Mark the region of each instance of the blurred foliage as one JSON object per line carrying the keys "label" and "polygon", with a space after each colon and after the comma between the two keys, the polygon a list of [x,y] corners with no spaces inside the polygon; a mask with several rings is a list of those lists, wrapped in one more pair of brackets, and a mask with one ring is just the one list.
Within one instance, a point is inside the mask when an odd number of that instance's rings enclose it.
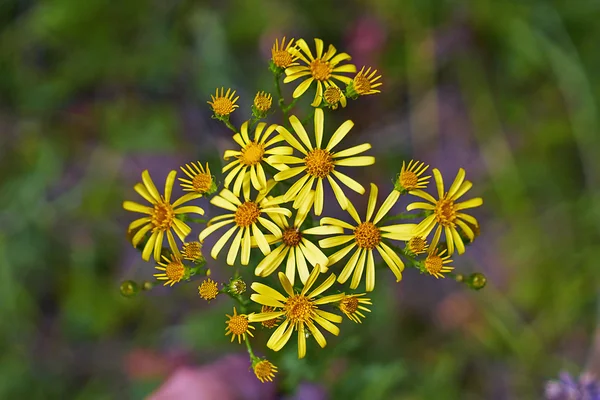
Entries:
{"label": "blurred foliage", "polygon": [[205,101],[218,85],[237,88],[242,106],[233,116],[233,123],[242,123],[256,90],[272,90],[267,64],[271,40],[277,35],[321,37],[383,71],[385,93],[336,113],[335,119],[351,117],[372,141],[380,161],[378,175],[386,183],[398,172],[398,155],[413,154],[451,174],[462,164],[486,202],[481,212],[482,234],[468,257],[455,261],[466,273],[480,269],[488,276],[488,287],[475,293],[449,280],[439,282],[410,270],[401,285],[379,283],[372,313],[360,327],[345,321],[341,335],[320,351],[311,343],[307,359],[299,362],[289,347],[278,358],[282,390],[293,392],[300,381],[322,382],[333,398],[406,399],[539,399],[544,382],[562,368],[577,372],[589,361],[598,370],[600,351],[593,346],[600,272],[596,253],[600,235],[600,136],[598,131],[600,4],[596,1],[399,1],[393,0],[349,1],[166,1],[133,0],[118,3],[101,0],[5,0],[0,3],[0,344],[0,398],[108,398],[139,397],[156,387],[123,374],[126,355],[135,348],[184,348],[203,362],[242,348],[231,345],[223,335],[224,313],[232,311],[229,303],[218,301],[205,308],[191,283],[127,298],[119,294],[120,281],[149,279],[151,270],[126,242],[125,232],[129,218],[121,208],[122,200],[133,195],[131,187],[146,166],[166,176],[168,170],[195,158],[211,161],[218,176],[217,158],[230,133],[211,119]]}

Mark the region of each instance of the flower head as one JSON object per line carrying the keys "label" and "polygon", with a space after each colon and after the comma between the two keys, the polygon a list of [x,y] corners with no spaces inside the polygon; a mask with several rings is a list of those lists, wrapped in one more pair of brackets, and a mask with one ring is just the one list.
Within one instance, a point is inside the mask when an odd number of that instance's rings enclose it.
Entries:
{"label": "flower head", "polygon": [[[334,147],[342,141],[354,125],[350,120],[345,121],[333,134],[326,146],[322,147],[324,120],[324,113],[322,109],[316,109],[314,118],[315,136],[315,145],[313,146],[305,129],[296,116],[291,116],[289,120],[300,141],[285,128],[281,125],[276,128],[289,144],[305,156],[302,158],[291,156],[273,155],[268,158],[269,162],[285,164],[286,166],[295,165],[278,173],[273,177],[277,182],[291,178],[302,173],[304,175],[294,183],[284,195],[284,201],[294,200],[293,207],[297,209],[306,201],[314,201],[314,210],[316,215],[321,215],[324,199],[324,180],[328,181],[342,209],[346,209],[348,202],[347,198],[334,177],[353,190],[362,194],[365,190],[363,186],[353,179],[337,170],[338,167],[353,166],[365,166],[374,164],[375,158],[371,156],[355,156],[371,148],[370,144],[366,143],[340,151],[333,151]],[[314,200],[311,199],[309,194],[315,185]]]}
{"label": "flower head", "polygon": [[164,256],[162,256],[164,262],[158,262],[159,265],[155,267],[156,269],[165,272],[158,273],[153,275],[159,280],[165,280],[164,286],[168,285],[172,286],[176,283],[180,282],[186,275],[187,271],[186,268],[181,261],[180,258],[173,254],[170,259]]}
{"label": "flower head", "polygon": [[197,166],[193,161],[191,165],[187,164],[183,167],[179,167],[187,176],[190,179],[178,178],[181,186],[184,191],[195,192],[202,195],[209,195],[215,192],[217,188],[215,183],[214,178],[211,174],[208,162],[205,169],[200,162],[197,162]]}
{"label": "flower head", "polygon": [[[244,196],[243,201],[228,189],[224,189],[217,195],[213,196],[210,203],[231,212],[215,217],[209,221],[206,228],[199,235],[200,242],[204,241],[207,237],[219,229],[227,225],[232,225],[213,246],[211,256],[216,259],[219,253],[232,236],[234,237],[227,255],[227,264],[233,265],[241,246],[241,265],[249,265],[252,240],[253,238],[264,255],[270,254],[271,250],[268,242],[258,225],[263,227],[273,235],[281,235],[281,228],[264,216],[281,215],[291,216],[291,210],[277,206],[282,202],[281,196],[277,198],[267,198],[269,191],[274,187],[274,181],[269,181],[265,190],[257,195],[255,199],[251,199],[245,194],[251,190],[243,190]],[[245,184],[249,186],[250,182],[246,179]]]}
{"label": "flower head", "polygon": [[[224,180],[224,185],[227,189],[233,182],[232,192],[238,197],[244,185],[244,181],[248,180],[256,190],[260,191],[266,188],[267,182],[265,171],[262,165],[269,165],[277,169],[282,169],[281,165],[275,162],[271,162],[266,158],[270,155],[292,155],[293,149],[288,146],[272,146],[284,140],[282,136],[277,133],[272,137],[277,125],[271,125],[265,130],[267,124],[263,122],[259,123],[256,127],[252,140],[248,133],[248,120],[241,125],[240,133],[233,135],[233,140],[240,146],[240,150],[226,150],[223,157],[225,161],[234,158],[236,158],[222,169],[224,173],[229,171]],[[248,195],[250,186],[248,185],[246,195]]]}
{"label": "flower head", "polygon": [[249,314],[249,321],[258,322],[270,320],[274,318],[283,317],[284,321],[273,333],[267,343],[267,347],[275,351],[281,350],[289,340],[293,332],[297,330],[298,344],[298,358],[303,358],[306,353],[306,343],[307,329],[321,347],[325,347],[326,340],[318,328],[317,324],[335,335],[339,335],[339,328],[333,323],[342,323],[342,317],[319,309],[321,305],[338,302],[344,297],[344,293],[315,298],[330,288],[335,283],[335,275],[331,274],[321,285],[309,292],[316,282],[320,273],[320,268],[315,267],[300,293],[296,293],[286,275],[280,272],[278,276],[281,284],[285,291],[285,295],[261,283],[255,282],[251,287],[256,293],[251,295],[251,299],[257,303],[277,308],[277,311],[254,314]]}
{"label": "flower head", "polygon": [[[372,184],[365,219],[361,220],[353,205],[349,202],[346,210],[355,222],[355,225],[333,218],[326,217],[321,219],[321,226],[333,226],[351,230],[352,234],[342,234],[320,240],[319,245],[323,248],[330,248],[351,242],[329,257],[330,266],[340,261],[354,249],[356,249],[339,275],[338,282],[343,284],[352,276],[350,288],[355,289],[359,286],[364,272],[366,276],[366,291],[371,292],[375,286],[375,272],[374,249],[378,252],[399,281],[402,279],[403,262],[394,250],[384,243],[382,239],[403,240],[408,240],[412,237],[416,224],[398,224],[386,226],[379,226],[383,218],[389,211],[395,203],[387,200],[382,205],[380,209],[375,213],[378,191],[377,185]],[[329,233],[316,231],[316,233],[327,234]]]}
{"label": "flower head", "polygon": [[231,281],[229,285],[229,290],[234,294],[238,295],[244,293],[246,290],[246,283],[240,278],[236,278]]}
{"label": "flower head", "polygon": [[417,235],[410,238],[410,239],[407,243],[407,250],[413,255],[417,255],[425,253],[429,247],[426,240],[422,237]]}
{"label": "flower head", "polygon": [[146,169],[142,174],[142,183],[137,183],[133,189],[152,205],[152,208],[130,201],[123,202],[123,209],[148,215],[134,221],[129,225],[128,231],[138,230],[132,238],[132,243],[135,248],[142,240],[149,231],[151,234],[142,251],[142,258],[148,262],[152,253],[156,261],[160,260],[163,241],[166,236],[172,252],[177,254],[179,251],[174,239],[173,232],[177,235],[182,242],[192,229],[188,225],[175,216],[179,214],[192,213],[203,215],[205,210],[197,206],[181,206],[185,203],[202,196],[197,193],[189,193],[181,197],[171,204],[170,200],[174,182],[177,172],[172,170],[168,176],[165,183],[164,195],[160,195]]}
{"label": "flower head", "polygon": [[290,39],[286,46],[285,42],[286,38],[283,37],[280,45],[278,40],[276,39],[271,51],[272,57],[272,62],[276,67],[284,69],[298,64],[296,61],[298,57],[293,55],[295,49],[292,45],[295,39]]}
{"label": "flower head", "polygon": [[356,75],[351,82],[348,89],[349,94],[348,95],[353,98],[359,95],[369,95],[373,94],[380,93],[380,90],[374,89],[382,85],[382,82],[377,82],[381,77],[381,75],[375,76],[377,74],[377,70],[373,70],[371,73],[371,67],[369,67],[366,72],[364,65],[362,68]]}
{"label": "flower head", "polygon": [[219,293],[218,284],[213,280],[207,277],[201,284],[198,288],[199,294],[200,297],[208,301],[216,298]]}
{"label": "flower head", "polygon": [[195,262],[200,262],[204,260],[201,249],[202,249],[202,244],[197,241],[191,241],[193,242],[184,243],[182,249],[181,255],[183,259],[189,260]]}
{"label": "flower head", "polygon": [[324,53],[324,42],[320,39],[315,39],[316,52],[314,56],[304,39],[301,39],[296,42],[298,49],[292,53],[305,65],[293,66],[285,69],[286,77],[283,83],[288,83],[300,78],[306,77],[306,79],[297,87],[293,93],[294,98],[300,97],[311,85],[313,81],[317,81],[317,89],[312,106],[317,107],[321,104],[324,88],[335,85],[333,78],[346,84],[352,82],[351,78],[340,74],[356,72],[356,67],[352,64],[338,65],[344,61],[348,61],[352,58],[346,53],[340,53],[336,55],[336,50],[333,45],[329,45],[328,50]]}
{"label": "flower head", "polygon": [[477,207],[483,204],[483,200],[479,197],[461,202],[457,202],[472,186],[471,182],[465,180],[465,172],[461,167],[450,189],[445,193],[442,175],[438,169],[433,169],[439,198],[437,200],[429,194],[419,189],[413,190],[408,193],[422,198],[431,203],[416,202],[408,205],[407,210],[421,209],[433,212],[418,225],[415,234],[427,237],[437,225],[435,233],[430,246],[434,249],[438,244],[442,233],[444,229],[449,256],[453,254],[455,246],[459,254],[464,253],[465,249],[464,243],[459,234],[457,226],[472,240],[475,235],[469,224],[478,225],[477,220],[473,217],[460,211],[462,210]]}
{"label": "flower head", "polygon": [[219,88],[216,89],[215,96],[211,95],[211,101],[206,102],[211,106],[213,111],[217,117],[226,117],[230,115],[235,109],[239,107],[236,103],[240,96],[235,97],[236,91],[229,88],[225,94],[223,86],[219,95]]}
{"label": "flower head", "polygon": [[[272,252],[260,261],[256,268],[255,273],[258,276],[264,277],[268,276],[278,269],[281,264],[287,259],[285,266],[285,273],[290,282],[294,284],[297,271],[302,283],[306,283],[310,272],[308,266],[309,263],[313,268],[319,264],[321,268],[321,272],[326,272],[327,268],[328,258],[306,235],[316,231],[329,234],[342,233],[344,229],[337,227],[322,227],[310,228],[302,230],[301,227],[310,209],[312,202],[308,201],[303,203],[298,211],[294,220],[291,224],[286,217],[282,215],[274,216],[273,220],[281,230],[281,234],[277,235],[271,235],[266,238],[271,243],[281,242]],[[314,195],[313,191],[310,192]]]}
{"label": "flower head", "polygon": [[425,270],[431,275],[437,278],[444,278],[444,273],[451,272],[454,268],[454,267],[446,265],[452,262],[449,255],[444,256],[446,249],[445,249],[438,254],[438,250],[436,249],[430,252],[424,262]]}
{"label": "flower head", "polygon": [[362,323],[361,318],[365,318],[365,315],[361,313],[360,309],[365,312],[371,312],[365,305],[372,305],[371,299],[367,298],[362,298],[365,294],[363,293],[361,294],[346,295],[340,302],[338,306],[339,308],[348,318],[356,323]]}
{"label": "flower head", "polygon": [[237,314],[236,308],[234,306],[234,314],[231,316],[227,314],[228,319],[226,322],[227,325],[226,330],[226,336],[231,334],[231,341],[232,343],[236,336],[240,345],[243,337],[244,341],[247,335],[254,337],[250,330],[255,328],[249,324],[248,317],[244,314]]}
{"label": "flower head", "polygon": [[345,108],[347,104],[347,100],[344,94],[339,87],[335,86],[330,86],[325,89],[323,94],[323,98],[327,106],[333,110],[337,109],[340,103]]}
{"label": "flower head", "polygon": [[272,382],[274,377],[278,370],[278,368],[266,359],[264,359],[257,362],[253,363],[253,369],[256,376],[263,384],[266,381]]}
{"label": "flower head", "polygon": [[254,101],[253,105],[259,112],[264,114],[265,113],[269,111],[272,105],[272,95],[263,91],[257,93],[254,99]]}
{"label": "flower head", "polygon": [[403,161],[401,170],[396,179],[394,184],[395,188],[398,192],[403,193],[413,190],[426,188],[429,181],[430,176],[422,176],[429,167],[426,163],[411,160],[406,167],[405,161]]}

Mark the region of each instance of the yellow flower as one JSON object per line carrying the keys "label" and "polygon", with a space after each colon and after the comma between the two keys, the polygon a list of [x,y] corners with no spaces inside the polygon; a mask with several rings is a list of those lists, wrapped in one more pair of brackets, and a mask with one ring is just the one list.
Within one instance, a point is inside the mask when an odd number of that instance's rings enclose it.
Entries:
{"label": "yellow flower", "polygon": [[477,207],[483,204],[482,198],[478,197],[460,203],[456,201],[472,188],[472,183],[465,180],[465,170],[460,168],[456,177],[448,192],[445,192],[442,175],[438,169],[432,169],[435,178],[439,199],[437,200],[429,194],[419,189],[410,191],[410,194],[423,198],[431,203],[416,202],[408,205],[407,210],[423,209],[434,212],[428,216],[417,226],[415,234],[426,238],[437,224],[437,228],[429,247],[436,248],[439,242],[443,228],[447,242],[448,254],[453,255],[455,246],[459,254],[464,254],[465,246],[455,226],[460,227],[470,240],[474,239],[474,232],[466,223],[479,226],[477,220],[473,217],[460,211],[466,209]]}
{"label": "yellow flower", "polygon": [[292,54],[296,48],[292,46],[294,39],[292,38],[288,43],[286,47],[285,42],[286,37],[283,37],[280,46],[277,39],[276,39],[271,51],[272,55],[272,61],[277,67],[282,68],[289,68],[287,67],[298,65],[295,61],[299,58]]}
{"label": "yellow flower", "polygon": [[[281,195],[277,198],[265,198],[276,183],[269,181],[265,190],[257,195],[256,200],[250,200],[248,196],[244,196],[244,202],[228,189],[224,189],[211,199],[210,203],[231,212],[213,218],[208,222],[207,226],[199,235],[200,243],[217,230],[227,225],[234,224],[214,245],[211,252],[211,256],[216,259],[219,253],[231,237],[237,232],[231,244],[227,257],[227,265],[233,265],[241,246],[241,265],[248,265],[250,258],[251,243],[253,237],[264,255],[270,254],[270,247],[266,238],[259,228],[259,223],[273,235],[281,235],[281,230],[277,225],[262,215],[267,215],[272,219],[272,215],[281,214],[291,216],[290,210],[276,206],[282,202]],[[245,182],[249,186],[249,179]]]}
{"label": "yellow flower", "polygon": [[430,175],[426,176],[422,176],[430,166],[422,162],[411,160],[406,167],[404,160],[403,162],[401,170],[397,177],[395,184],[395,189],[402,193],[417,189],[425,189],[429,182]]}
{"label": "yellow flower", "polygon": [[274,377],[278,370],[278,368],[266,359],[263,359],[253,364],[253,369],[256,376],[263,384],[266,381],[272,382]]}
{"label": "yellow flower", "polygon": [[351,120],[345,121],[333,134],[327,145],[322,149],[324,118],[324,113],[322,109],[316,109],[314,119],[316,145],[313,146],[306,131],[296,116],[291,116],[289,120],[292,127],[300,139],[301,143],[288,130],[281,125],[276,128],[288,143],[303,154],[305,158],[283,155],[272,155],[267,160],[272,163],[291,164],[300,164],[281,171],[274,176],[275,181],[282,181],[303,173],[305,175],[294,183],[284,195],[284,201],[295,200],[292,207],[297,208],[305,201],[310,201],[309,196],[311,190],[316,182],[316,190],[314,198],[314,211],[316,215],[320,215],[323,207],[324,195],[323,181],[327,179],[342,209],[346,209],[348,201],[344,193],[338,184],[333,178],[336,178],[351,189],[361,194],[365,191],[364,187],[348,176],[338,171],[335,167],[350,166],[366,166],[374,164],[375,158],[371,156],[355,156],[371,148],[370,144],[366,143],[337,152],[332,151],[334,147],[342,141],[354,125]]}
{"label": "yellow flower", "polygon": [[284,83],[289,83],[299,78],[309,76],[293,91],[293,97],[298,98],[309,88],[313,81],[317,80],[317,90],[313,101],[312,106],[317,107],[321,104],[324,88],[324,84],[328,84],[327,87],[332,86],[336,86],[332,78],[347,84],[351,82],[352,78],[339,74],[342,73],[356,73],[356,68],[353,64],[337,65],[344,61],[351,60],[351,56],[345,53],[340,53],[336,56],[336,50],[333,45],[329,45],[327,52],[323,53],[324,47],[323,40],[315,38],[316,53],[316,57],[314,57],[306,42],[302,38],[295,43],[300,48],[293,53],[301,61],[307,65],[294,66],[286,68],[285,72],[287,76],[284,79]]}
{"label": "yellow flower", "polygon": [[207,277],[201,284],[198,288],[200,297],[208,301],[212,300],[212,299],[216,298],[219,293],[218,284],[213,280]]}
{"label": "yellow flower", "polygon": [[239,105],[235,104],[239,98],[239,96],[234,98],[236,92],[234,89],[233,93],[229,87],[225,94],[223,86],[221,89],[221,93],[219,95],[219,90],[217,87],[215,96],[211,95],[211,101],[207,102],[211,107],[216,116],[223,117],[230,115]]}
{"label": "yellow flower", "polygon": [[417,255],[425,253],[429,247],[429,246],[424,238],[420,236],[413,236],[407,243],[407,247],[408,251],[414,255]]}
{"label": "yellow flower", "polygon": [[234,315],[232,316],[225,314],[229,318],[226,322],[227,326],[226,329],[226,336],[232,334],[231,341],[232,343],[236,336],[240,345],[243,337],[245,341],[247,334],[251,337],[255,336],[251,333],[250,329],[255,329],[253,326],[249,325],[248,317],[244,314],[237,314],[236,308],[234,306]]}
{"label": "yellow flower", "polygon": [[[338,104],[342,104],[342,107],[346,107],[347,103],[347,100],[343,92],[336,86],[329,86],[324,90],[323,97],[327,106],[334,110],[338,108]],[[327,82],[325,85],[327,86]]]}
{"label": "yellow flower", "polygon": [[365,293],[359,294],[347,295],[340,301],[339,306],[340,310],[351,320],[356,323],[362,323],[361,318],[365,318],[365,314],[362,314],[360,310],[367,312],[372,312],[361,304],[372,305],[371,299],[367,298],[360,298],[365,295]]}
{"label": "yellow flower", "polygon": [[303,358],[306,353],[306,338],[309,331],[321,347],[326,347],[326,340],[314,322],[331,333],[337,336],[340,329],[333,323],[342,323],[342,317],[338,315],[318,309],[322,305],[337,302],[344,298],[344,293],[315,298],[330,288],[335,283],[335,275],[331,274],[323,283],[309,293],[309,291],[316,282],[320,273],[320,268],[315,267],[300,293],[295,293],[292,285],[282,271],[278,274],[280,282],[286,293],[287,297],[270,287],[258,282],[253,283],[251,287],[256,293],[251,295],[251,299],[256,303],[281,309],[277,311],[254,314],[249,314],[249,322],[262,322],[283,316],[284,320],[281,324],[273,333],[267,343],[267,347],[275,351],[281,350],[289,340],[294,330],[298,332],[298,358]]}
{"label": "yellow flower", "polygon": [[[223,169],[223,173],[230,171],[225,178],[224,185],[227,189],[233,181],[232,192],[238,197],[246,179],[250,181],[255,189],[259,191],[263,190],[266,186],[267,180],[263,164],[267,164],[272,166],[277,169],[281,169],[283,166],[271,162],[266,159],[269,155],[292,155],[293,149],[288,146],[284,146],[270,147],[275,144],[284,141],[283,137],[279,134],[271,137],[277,126],[274,124],[269,126],[265,132],[266,123],[262,122],[257,125],[255,131],[253,139],[251,140],[248,133],[248,120],[242,124],[240,133],[234,135],[233,140],[242,148],[239,150],[226,150],[223,157],[225,161],[234,156],[235,160],[226,165]],[[250,187],[248,184],[248,191]]]}
{"label": "yellow flower", "polygon": [[445,248],[438,256],[438,250],[436,249],[429,254],[424,263],[426,271],[437,278],[444,278],[443,274],[454,270],[454,267],[449,266],[445,265],[452,262],[449,255],[442,257],[446,252]]}
{"label": "yellow flower", "polygon": [[352,81],[352,86],[355,92],[359,95],[369,95],[373,94],[380,93],[380,90],[374,89],[382,85],[382,82],[377,82],[381,77],[381,75],[375,77],[377,70],[373,70],[371,73],[371,67],[369,67],[365,73],[365,67],[363,66],[359,73],[356,75]]}
{"label": "yellow flower", "polygon": [[272,98],[271,94],[267,93],[263,91],[264,92],[258,92],[255,97],[254,100],[254,107],[259,111],[263,113],[266,113],[271,108],[272,104]]}
{"label": "yellow flower", "polygon": [[216,189],[216,185],[207,162],[206,165],[206,169],[197,161],[197,165],[192,161],[191,166],[187,164],[183,167],[179,167],[190,179],[178,178],[181,183],[182,190],[194,192],[201,194],[212,194]]}
{"label": "yellow flower", "polygon": [[132,243],[135,248],[148,232],[152,232],[142,252],[142,258],[148,262],[153,251],[155,261],[159,261],[164,237],[166,233],[168,242],[173,253],[179,253],[178,247],[175,242],[171,228],[183,243],[191,229],[187,224],[175,217],[179,214],[192,213],[203,215],[205,210],[197,206],[180,206],[185,203],[202,196],[196,193],[189,193],[181,197],[171,204],[170,200],[174,182],[177,172],[171,170],[165,182],[164,196],[160,195],[153,182],[147,170],[142,173],[142,183],[137,183],[133,189],[154,207],[145,206],[131,201],[123,201],[123,209],[149,215],[134,221],[129,225],[128,231],[139,229],[132,238]]}
{"label": "yellow flower", "polygon": [[365,221],[361,220],[353,205],[349,202],[346,210],[358,225],[354,226],[338,219],[326,217],[321,219],[321,225],[331,225],[351,230],[352,234],[334,236],[319,241],[319,246],[323,248],[329,248],[352,242],[329,257],[329,266],[333,265],[345,257],[352,249],[357,248],[338,277],[338,282],[344,284],[352,276],[350,288],[355,289],[359,286],[366,264],[366,291],[371,292],[375,286],[375,273],[374,250],[376,249],[399,281],[402,279],[402,271],[405,265],[395,251],[383,242],[384,238],[395,240],[409,240],[413,235],[416,224],[400,224],[385,226],[378,225],[382,219],[389,211],[394,203],[384,203],[372,219],[377,201],[378,189],[376,185],[371,184],[371,190],[368,202]]}
{"label": "yellow flower", "polygon": [[165,262],[158,261],[159,266],[154,267],[157,269],[165,272],[154,274],[154,276],[159,280],[165,280],[164,286],[168,285],[172,286],[176,283],[180,282],[184,277],[186,273],[186,268],[181,261],[176,255],[172,255],[170,259],[164,256],[161,256]]}
{"label": "yellow flower", "polygon": [[[314,267],[319,264],[322,272],[326,272],[328,259],[326,255],[314,244],[304,236],[316,232],[323,234],[329,234],[342,233],[344,229],[336,227],[314,227],[301,230],[301,226],[306,218],[312,202],[307,202],[302,204],[291,226],[286,217],[281,215],[277,215],[273,216],[273,220],[281,230],[282,233],[278,235],[268,235],[267,240],[271,243],[282,242],[271,253],[261,260],[254,273],[258,276],[265,277],[275,272],[287,257],[286,268],[286,275],[293,286],[295,281],[296,269],[302,283],[306,283],[309,276],[309,270],[307,265],[307,261]],[[314,195],[313,190],[310,194]]]}
{"label": "yellow flower", "polygon": [[194,242],[183,243],[182,250],[181,254],[183,259],[189,260],[195,262],[201,261],[204,259],[201,251],[202,245],[199,241],[192,241]]}

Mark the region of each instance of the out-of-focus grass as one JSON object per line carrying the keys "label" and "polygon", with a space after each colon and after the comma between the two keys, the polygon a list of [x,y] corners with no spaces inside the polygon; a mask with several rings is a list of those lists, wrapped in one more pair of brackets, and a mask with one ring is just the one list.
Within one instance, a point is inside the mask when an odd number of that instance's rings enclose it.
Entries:
{"label": "out-of-focus grass", "polygon": [[142,263],[124,239],[129,217],[121,209],[121,201],[133,193],[130,187],[145,167],[158,173],[195,158],[207,159],[218,173],[216,155],[228,141],[229,132],[210,119],[205,102],[218,85],[237,88],[243,106],[231,117],[236,125],[246,117],[255,90],[272,90],[266,62],[274,35],[322,37],[361,60],[372,60],[383,73],[383,93],[337,111],[331,121],[351,117],[358,123],[354,131],[372,141],[379,160],[377,183],[384,185],[398,172],[397,154],[411,154],[440,167],[449,180],[461,164],[486,203],[479,211],[483,233],[466,257],[454,259],[458,268],[486,272],[489,284],[482,292],[471,292],[448,280],[441,282],[408,270],[402,285],[386,285],[380,272],[373,312],[360,327],[345,321],[340,338],[333,338],[324,350],[309,348],[309,361],[296,361],[293,347],[284,351],[279,359],[283,387],[292,392],[300,380],[323,382],[334,398],[405,399],[438,398],[539,398],[543,382],[563,367],[576,371],[585,366],[596,321],[598,274],[596,249],[600,223],[600,141],[597,112],[600,26],[596,23],[600,8],[596,2],[514,2],[470,1],[461,5],[440,1],[327,3],[312,1],[289,4],[234,1],[210,6],[188,1],[159,3],[139,0],[116,4],[102,0],[38,2],[10,0],[0,4],[0,320],[1,327],[0,398],[113,398],[141,391],[142,383],[124,376],[123,358],[135,347],[185,348],[204,361],[237,349],[222,336],[223,312],[231,312],[228,302],[217,302],[205,309],[191,284],[126,300],[117,293],[121,279],[148,280],[153,265]]}

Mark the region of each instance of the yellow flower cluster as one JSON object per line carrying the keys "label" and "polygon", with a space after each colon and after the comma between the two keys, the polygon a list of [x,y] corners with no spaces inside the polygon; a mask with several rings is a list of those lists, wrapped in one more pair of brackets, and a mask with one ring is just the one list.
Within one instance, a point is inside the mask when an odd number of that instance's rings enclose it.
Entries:
{"label": "yellow flower cluster", "polygon": [[[459,201],[472,186],[461,168],[449,189],[445,190],[440,170],[432,169],[437,191],[437,199],[426,192],[431,176],[426,174],[430,166],[418,161],[402,162],[392,188],[380,204],[378,186],[372,183],[367,197],[365,186],[352,177],[356,168],[374,165],[375,157],[368,154],[372,144],[364,143],[348,147],[341,146],[355,125],[351,119],[333,127],[325,122],[325,110],[346,106],[347,100],[381,92],[380,76],[375,69],[364,67],[358,72],[347,53],[339,53],[332,44],[326,48],[322,39],[315,39],[313,51],[303,39],[297,41],[275,40],[269,69],[274,73],[279,98],[274,102],[271,93],[259,90],[254,99],[251,118],[236,126],[228,118],[238,107],[234,89],[218,89],[209,102],[215,117],[233,131],[232,141],[237,147],[224,151],[223,183],[219,186],[211,174],[208,163],[192,162],[182,166],[181,189],[187,193],[172,201],[176,171],[169,172],[162,196],[157,190],[147,171],[142,172],[142,180],[133,189],[148,202],[148,206],[129,201],[123,203],[124,209],[146,215],[130,223],[129,232],[132,243],[147,261],[153,256],[157,263],[155,277],[166,285],[192,280],[195,275],[211,275],[201,250],[207,245],[214,260],[224,251],[223,261],[236,269],[226,285],[205,277],[198,287],[198,295],[207,302],[226,292],[238,303],[226,320],[226,335],[247,345],[253,371],[262,382],[272,381],[278,370],[270,361],[256,357],[252,351],[254,323],[261,329],[273,329],[265,346],[277,353],[296,335],[298,358],[304,358],[307,352],[307,337],[312,336],[320,347],[326,347],[325,331],[337,336],[344,317],[360,324],[373,305],[365,293],[356,293],[364,279],[364,292],[374,291],[378,266],[389,268],[399,283],[406,265],[438,278],[452,274],[451,258],[456,251],[461,255],[479,232],[478,220],[463,211],[483,204],[481,198]],[[314,84],[316,88],[309,117],[301,119],[296,114],[288,115],[300,97]],[[193,214],[204,215],[204,207],[183,204],[206,196],[214,214],[209,221],[196,219]],[[389,215],[401,196],[407,194],[420,198],[407,206],[408,213]],[[343,187],[365,196],[366,211],[359,213]],[[293,100],[287,104],[278,85],[302,80],[293,92]],[[284,115],[284,124],[270,124],[265,121],[275,103]],[[250,266],[253,293],[246,295],[246,283],[241,279],[246,270],[240,266]],[[186,241],[191,229],[188,223],[199,223],[203,226],[196,241]],[[320,215],[329,211],[329,206],[345,211],[349,217],[344,219]],[[336,201],[326,202],[331,191]],[[169,247],[162,247],[165,236]],[[272,285],[276,276],[279,285]]]}

